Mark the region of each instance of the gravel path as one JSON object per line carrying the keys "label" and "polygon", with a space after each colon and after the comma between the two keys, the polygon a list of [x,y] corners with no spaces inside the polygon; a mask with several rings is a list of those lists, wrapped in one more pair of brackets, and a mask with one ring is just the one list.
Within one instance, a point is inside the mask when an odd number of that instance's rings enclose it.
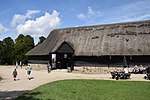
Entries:
{"label": "gravel path", "polygon": [[[48,75],[47,71],[32,71],[31,76],[34,78],[30,80],[27,79],[28,76],[27,76],[25,68],[19,68],[17,69],[18,73],[17,81],[13,81],[12,75],[12,71],[13,71],[15,67],[13,66],[0,66],[0,75],[3,79],[4,80],[0,81],[0,100],[11,100],[11,99],[16,97],[35,88],[43,84],[45,84],[49,82],[60,80],[69,79],[95,79],[108,80],[112,80],[110,74],[85,74],[71,73],[67,73],[67,70],[51,70],[53,71],[49,74]],[[138,75],[131,75],[131,79],[127,79],[130,81],[149,81],[144,79],[143,80],[144,74],[140,74]]]}

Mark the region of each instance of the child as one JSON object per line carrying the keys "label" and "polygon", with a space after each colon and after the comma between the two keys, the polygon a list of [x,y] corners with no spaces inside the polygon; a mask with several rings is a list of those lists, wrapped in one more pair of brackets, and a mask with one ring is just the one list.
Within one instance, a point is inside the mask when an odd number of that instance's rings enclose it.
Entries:
{"label": "child", "polygon": [[26,68],[27,72],[29,81],[31,78],[30,77],[31,71],[32,69],[30,65],[28,65],[27,70]]}
{"label": "child", "polygon": [[12,74],[14,79],[14,81],[16,81],[17,74],[18,74],[16,69],[15,68]]}

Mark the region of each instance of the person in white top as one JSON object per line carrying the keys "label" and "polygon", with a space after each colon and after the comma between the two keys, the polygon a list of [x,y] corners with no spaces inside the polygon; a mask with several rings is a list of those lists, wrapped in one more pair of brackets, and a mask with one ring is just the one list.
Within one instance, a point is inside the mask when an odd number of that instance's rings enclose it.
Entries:
{"label": "person in white top", "polygon": [[144,69],[142,65],[140,65],[139,70],[140,74],[143,74],[143,71]]}
{"label": "person in white top", "polygon": [[139,73],[139,69],[140,70],[138,66],[136,64],[133,69],[134,74],[135,74]]}
{"label": "person in white top", "polygon": [[16,60],[16,68],[18,68],[18,62]]}
{"label": "person in white top", "polygon": [[124,69],[124,73],[128,73],[128,71],[126,67]]}

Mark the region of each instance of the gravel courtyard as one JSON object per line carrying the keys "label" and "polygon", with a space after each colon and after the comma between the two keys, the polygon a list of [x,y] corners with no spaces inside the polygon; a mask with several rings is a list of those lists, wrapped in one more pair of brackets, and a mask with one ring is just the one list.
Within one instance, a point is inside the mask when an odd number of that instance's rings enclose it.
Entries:
{"label": "gravel courtyard", "polygon": [[[32,71],[31,76],[34,78],[30,80],[27,79],[28,76],[27,76],[25,68],[19,68],[17,69],[18,73],[17,81],[13,81],[12,74],[13,69],[14,71],[15,66],[0,66],[0,75],[3,79],[4,80],[0,81],[0,100],[11,100],[13,98],[18,96],[35,88],[43,84],[45,84],[49,82],[57,81],[57,80],[74,79],[90,79],[107,80],[114,80],[112,79],[111,79],[111,75],[107,73],[108,74],[88,74],[72,73],[68,73],[67,70],[63,69],[64,70],[52,70],[51,73],[47,74],[49,73],[45,70],[46,71]],[[132,74],[131,77],[132,78],[127,80],[130,81],[150,81],[143,79],[144,75],[145,74]],[[125,80],[120,80],[123,81]]]}

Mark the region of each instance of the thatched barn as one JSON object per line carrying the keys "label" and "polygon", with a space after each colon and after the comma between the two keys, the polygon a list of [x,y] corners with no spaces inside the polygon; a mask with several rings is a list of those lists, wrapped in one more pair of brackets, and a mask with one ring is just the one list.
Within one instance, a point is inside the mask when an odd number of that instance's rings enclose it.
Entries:
{"label": "thatched barn", "polygon": [[[31,50],[26,54],[28,57],[28,62],[32,64],[45,64],[49,62],[51,62],[49,63],[57,68],[67,68],[67,66],[71,67],[72,68],[75,66],[121,66],[124,58],[125,57],[129,66],[131,65],[138,64],[150,64],[150,20],[145,20],[147,21],[129,22],[112,24],[108,24],[91,26],[76,27],[68,28],[56,29],[51,32],[45,41]],[[55,64],[52,64],[52,54],[56,54],[56,60]]]}

